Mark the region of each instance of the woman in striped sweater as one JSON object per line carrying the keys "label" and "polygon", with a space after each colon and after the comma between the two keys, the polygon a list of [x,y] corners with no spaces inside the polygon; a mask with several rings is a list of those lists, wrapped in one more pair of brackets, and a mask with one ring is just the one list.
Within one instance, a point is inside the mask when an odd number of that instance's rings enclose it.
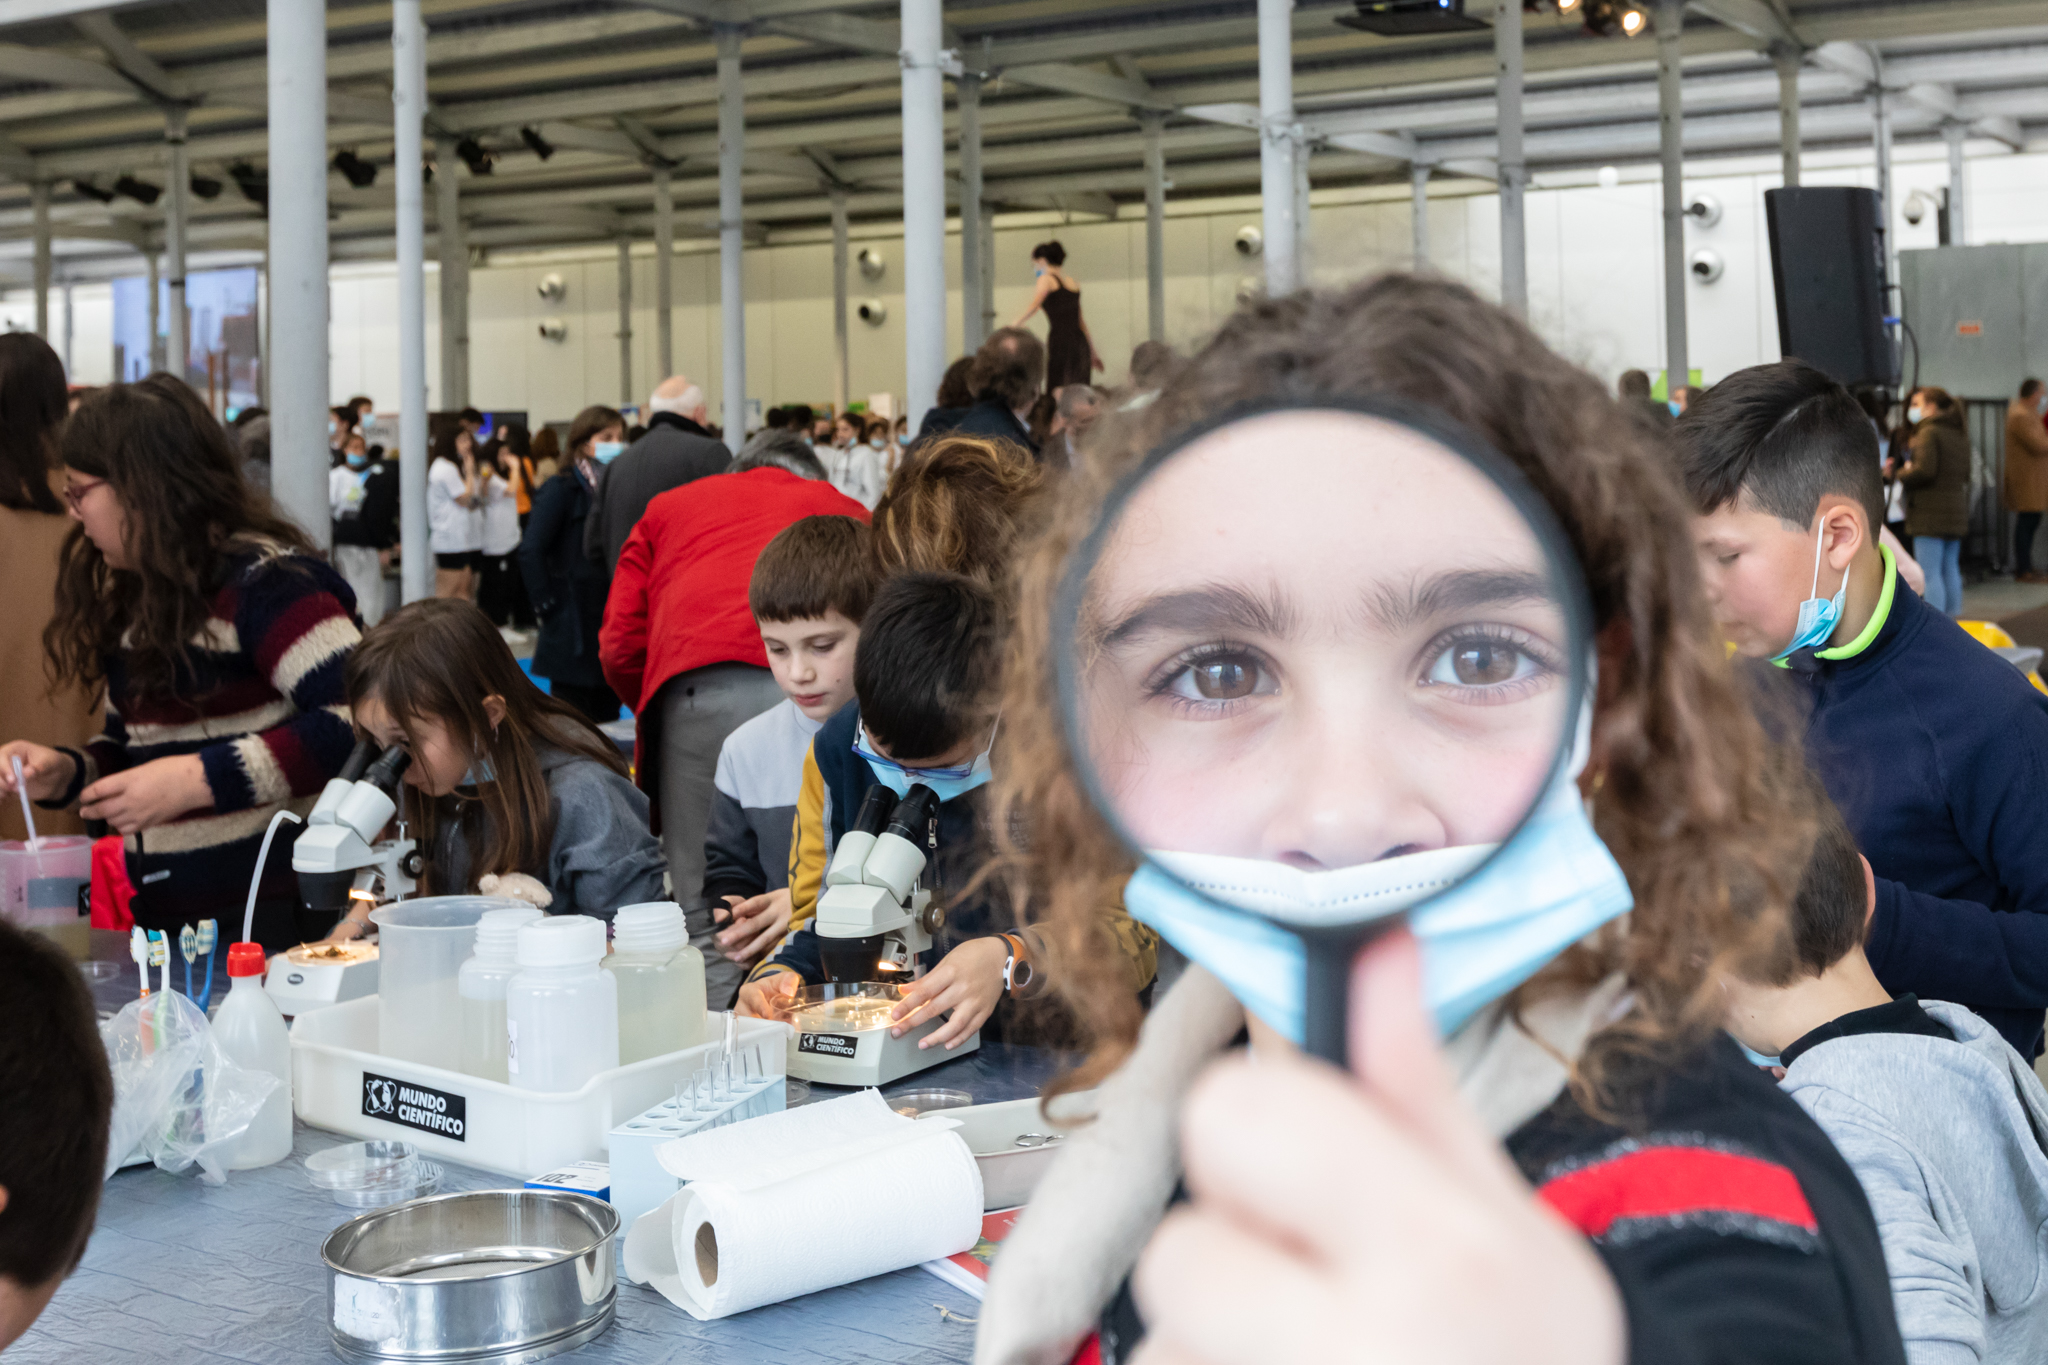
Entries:
{"label": "woman in striped sweater", "polygon": [[[30,797],[51,808],[71,806],[124,837],[137,924],[170,931],[208,917],[231,920],[244,898],[266,824],[280,807],[305,812],[354,743],[343,685],[343,665],[361,635],[353,594],[338,574],[311,553],[305,535],[248,485],[220,426],[186,385],[161,374],[102,390],[74,413],[64,432],[65,498],[78,525],[64,545],[55,616],[43,639],[52,678],[106,691],[104,730],[81,751],[18,741],[0,747],[0,790],[13,793],[12,757],[20,756]],[[300,940],[288,838],[279,838],[264,870],[257,905],[256,938],[272,950]]]}

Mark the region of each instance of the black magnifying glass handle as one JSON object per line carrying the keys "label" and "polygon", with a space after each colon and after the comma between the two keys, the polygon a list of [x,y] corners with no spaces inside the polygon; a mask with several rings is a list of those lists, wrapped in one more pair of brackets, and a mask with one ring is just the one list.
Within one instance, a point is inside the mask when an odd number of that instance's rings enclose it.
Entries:
{"label": "black magnifying glass handle", "polygon": [[1395,914],[1364,924],[1322,929],[1296,928],[1306,952],[1304,1051],[1341,1068],[1348,1068],[1349,1052],[1350,979],[1357,954],[1384,932],[1404,922],[1404,915]]}

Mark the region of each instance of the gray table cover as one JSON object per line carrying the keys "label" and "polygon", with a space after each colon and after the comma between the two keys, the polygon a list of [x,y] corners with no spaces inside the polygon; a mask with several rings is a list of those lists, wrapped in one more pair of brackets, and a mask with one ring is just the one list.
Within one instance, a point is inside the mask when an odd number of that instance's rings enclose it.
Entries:
{"label": "gray table cover", "polygon": [[[292,1157],[269,1168],[231,1174],[222,1188],[144,1166],[120,1172],[106,1185],[96,1229],[83,1261],[33,1328],[7,1354],[7,1365],[249,1362],[253,1365],[305,1365],[336,1360],[326,1323],[325,1276],[318,1249],[328,1234],[354,1214],[308,1184],[303,1157],[347,1138],[299,1124]],[[911,1268],[715,1322],[699,1323],[649,1289],[620,1282],[616,1323],[597,1341],[553,1359],[638,1365],[684,1362],[724,1365],[809,1365],[813,1362],[961,1363],[971,1358],[973,1326],[941,1315],[938,1305],[973,1319],[978,1303],[919,1268]],[[981,1103],[1031,1096],[1058,1069],[1058,1058],[1035,1050],[986,1043],[981,1051],[901,1081],[884,1092],[938,1086],[966,1091]],[[501,1188],[513,1183],[503,1176],[443,1162],[443,1191]]]}

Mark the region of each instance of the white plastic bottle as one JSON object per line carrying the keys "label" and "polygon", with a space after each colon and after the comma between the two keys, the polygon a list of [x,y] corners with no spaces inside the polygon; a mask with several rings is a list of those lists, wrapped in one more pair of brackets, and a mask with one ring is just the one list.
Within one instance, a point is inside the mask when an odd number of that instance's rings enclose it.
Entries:
{"label": "white plastic bottle", "polygon": [[274,1164],[290,1154],[293,1141],[293,1119],[289,1030],[278,1007],[262,986],[267,961],[261,945],[246,942],[230,945],[226,964],[232,987],[212,1019],[214,1038],[230,1061],[243,1068],[271,1073],[280,1082],[244,1133],[234,1141],[224,1163],[229,1170],[246,1170]]}
{"label": "white plastic bottle", "polygon": [[695,1046],[704,1041],[706,992],[703,956],[690,942],[683,912],[675,902],[653,902],[620,907],[614,919],[613,951],[602,964],[617,980],[621,1065]]}
{"label": "white plastic bottle", "polygon": [[518,929],[517,957],[520,970],[507,987],[507,1067],[509,1084],[522,1089],[558,1093],[580,1089],[594,1074],[619,1067],[619,1034],[616,978],[598,966],[606,952],[605,925],[593,917],[567,915],[545,917]]}
{"label": "white plastic bottle", "polygon": [[525,906],[486,911],[477,923],[474,955],[462,962],[458,975],[461,1021],[461,1038],[458,1064],[462,1072],[501,1083],[508,1081],[506,1057],[506,990],[512,978],[518,974],[517,943],[519,928],[543,917],[539,908]]}

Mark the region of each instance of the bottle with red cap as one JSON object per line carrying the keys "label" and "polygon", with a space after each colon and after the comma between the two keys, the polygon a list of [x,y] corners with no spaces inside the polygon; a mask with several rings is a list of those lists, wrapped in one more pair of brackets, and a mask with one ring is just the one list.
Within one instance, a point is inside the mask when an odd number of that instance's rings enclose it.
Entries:
{"label": "bottle with red cap", "polygon": [[226,965],[232,987],[211,1021],[216,1041],[231,1062],[248,1069],[269,1072],[280,1081],[248,1128],[235,1142],[224,1164],[232,1171],[271,1165],[290,1154],[293,1140],[289,1032],[278,1006],[263,988],[266,958],[261,945],[251,942],[231,944]]}

